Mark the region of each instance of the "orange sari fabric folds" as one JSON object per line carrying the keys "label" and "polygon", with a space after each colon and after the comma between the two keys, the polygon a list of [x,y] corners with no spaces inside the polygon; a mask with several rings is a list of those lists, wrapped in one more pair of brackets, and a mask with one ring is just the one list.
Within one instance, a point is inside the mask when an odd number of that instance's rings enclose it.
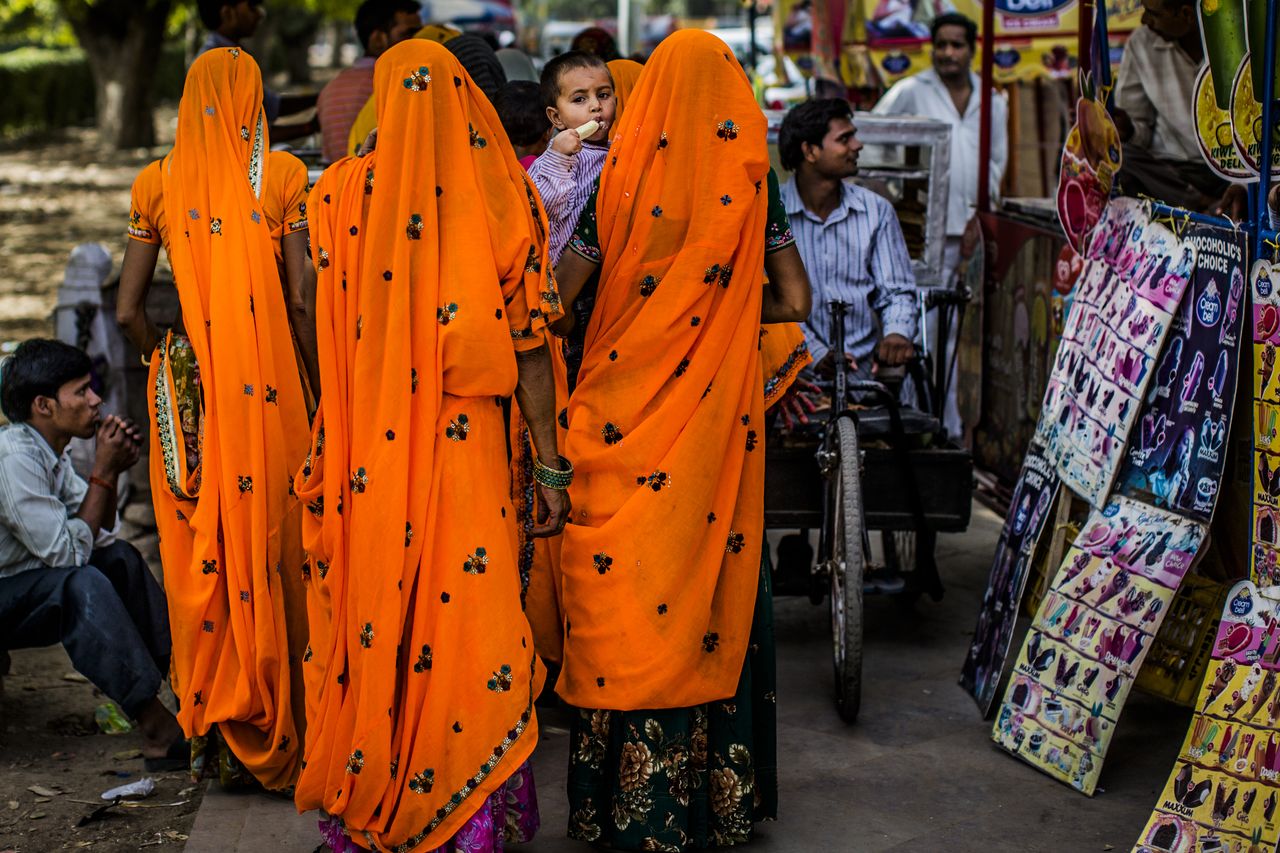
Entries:
{"label": "orange sari fabric folds", "polygon": [[307,452],[307,417],[283,293],[261,197],[269,163],[260,73],[252,58],[235,48],[205,52],[191,67],[186,81],[173,153],[162,162],[163,204],[170,223],[168,247],[190,348],[172,338],[158,348],[151,367],[152,484],[173,636],[173,688],[181,703],[179,719],[188,736],[203,736],[215,725],[243,765],[267,788],[285,788],[294,782],[301,759],[301,684],[293,685],[293,655],[301,655],[306,639],[299,568],[303,561],[299,505],[292,493],[290,477]]}
{"label": "orange sari fabric folds", "polygon": [[353,841],[380,850],[432,849],[447,840],[530,754],[536,741],[534,649],[520,603],[501,402],[517,385],[516,351],[543,347],[542,325],[560,310],[547,265],[543,213],[490,104],[452,55],[439,44],[410,39],[383,54],[374,70],[379,134],[376,153],[335,163],[311,190],[312,244],[318,271],[317,321],[322,390],[311,452],[296,481],[307,513],[312,640],[306,656],[307,703],[312,732],[296,798],[300,809],[321,808],[341,818]]}
{"label": "orange sari fabric folds", "polygon": [[699,30],[670,35],[655,51],[629,100],[601,180],[597,211],[602,258],[602,276],[576,390],[570,400],[567,455],[576,465],[573,523],[565,530],[561,564],[565,618],[564,665],[557,691],[575,706],[624,710],[691,706],[733,695],[745,656],[759,574],[763,519],[763,395],[758,355],[767,197],[766,123],[734,54],[718,39]]}

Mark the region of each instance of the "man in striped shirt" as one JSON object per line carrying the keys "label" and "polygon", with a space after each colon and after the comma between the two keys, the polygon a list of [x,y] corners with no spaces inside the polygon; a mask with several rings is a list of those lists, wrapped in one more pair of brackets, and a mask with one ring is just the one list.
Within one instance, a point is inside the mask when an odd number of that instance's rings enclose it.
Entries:
{"label": "man in striped shirt", "polygon": [[[781,197],[812,285],[813,309],[803,328],[818,376],[829,376],[840,353],[851,360],[859,377],[869,377],[873,360],[885,366],[900,366],[913,356],[918,312],[916,282],[895,210],[885,198],[845,180],[855,175],[862,143],[857,140],[850,104],[838,98],[805,102],[788,112],[780,131],[779,146],[782,165],[796,177],[781,188]],[[831,341],[829,305],[838,300],[852,306],[846,318],[844,341]]]}
{"label": "man in striped shirt", "polygon": [[414,0],[367,0],[358,7],[355,19],[356,32],[365,52],[351,67],[342,71],[324,87],[318,98],[317,115],[322,134],[322,157],[327,164],[346,156],[348,139],[357,116],[372,95],[374,66],[378,56],[388,48],[412,36],[422,26],[419,3]]}

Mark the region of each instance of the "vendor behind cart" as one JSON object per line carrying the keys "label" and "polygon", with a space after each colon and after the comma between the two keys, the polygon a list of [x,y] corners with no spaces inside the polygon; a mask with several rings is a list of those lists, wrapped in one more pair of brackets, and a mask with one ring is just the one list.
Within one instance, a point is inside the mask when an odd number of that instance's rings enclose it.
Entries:
{"label": "vendor behind cart", "polygon": [[1114,94],[1113,116],[1123,147],[1123,164],[1118,178],[1123,193],[1131,196],[1146,195],[1174,206],[1198,211],[1215,210],[1228,185],[1208,168],[1198,148],[1193,111],[1193,91],[1204,57],[1194,0],[1144,0],[1142,24],[1127,40]]}
{"label": "vendor behind cart", "polygon": [[[984,94],[980,77],[971,70],[979,28],[972,20],[956,12],[936,16],[931,24],[932,67],[896,83],[873,108],[875,114],[922,116],[947,123],[951,127],[950,180],[942,277],[943,287],[955,287],[960,262],[971,254],[978,237],[976,213],[981,156],[981,107],[983,96],[991,99],[991,123],[989,184],[992,197],[998,196],[1008,159],[1007,117],[1009,109],[1004,95],[992,90]],[[944,402],[944,424],[951,435],[964,433],[957,402],[955,366],[952,362],[946,381],[947,398]],[[945,352],[955,352],[957,327],[953,322]],[[936,315],[929,315],[929,342],[936,342]]]}

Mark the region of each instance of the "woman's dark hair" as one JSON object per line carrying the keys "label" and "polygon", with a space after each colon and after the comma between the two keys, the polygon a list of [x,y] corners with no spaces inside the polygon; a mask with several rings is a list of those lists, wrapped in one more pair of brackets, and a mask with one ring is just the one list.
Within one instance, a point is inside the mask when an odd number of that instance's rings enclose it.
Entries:
{"label": "woman's dark hair", "polygon": [[53,339],[34,339],[23,342],[0,366],[0,409],[12,423],[25,422],[30,418],[30,410],[35,399],[40,396],[56,398],[60,388],[68,382],[82,378],[90,374],[92,366],[89,356],[78,348]]}
{"label": "woman's dark hair", "polygon": [[499,91],[494,101],[494,105],[504,129],[513,146],[527,147],[535,144],[544,136],[551,125],[541,101],[539,84],[531,81],[509,81]]}
{"label": "woman's dark hair", "polygon": [[844,99],[832,98],[812,100],[799,104],[787,113],[780,129],[778,147],[782,166],[789,171],[795,171],[804,159],[802,144],[807,143],[819,146],[829,131],[831,121],[839,119],[852,120],[852,108]]}
{"label": "woman's dark hair", "polygon": [[947,26],[958,26],[964,29],[967,43],[971,51],[976,49],[976,44],[978,33],[978,28],[976,23],[965,15],[953,11],[936,16],[930,26],[931,42],[935,41],[940,28]]}
{"label": "woman's dark hair", "polygon": [[598,55],[576,50],[570,50],[555,57],[546,63],[541,72],[540,83],[542,100],[545,107],[554,107],[560,94],[559,90],[561,77],[570,71],[582,68],[602,68],[608,70],[607,62]]}
{"label": "woman's dark hair", "polygon": [[622,58],[618,50],[616,41],[612,35],[602,28],[598,27],[590,27],[578,33],[571,42],[570,49],[597,55],[607,62],[617,59]]}

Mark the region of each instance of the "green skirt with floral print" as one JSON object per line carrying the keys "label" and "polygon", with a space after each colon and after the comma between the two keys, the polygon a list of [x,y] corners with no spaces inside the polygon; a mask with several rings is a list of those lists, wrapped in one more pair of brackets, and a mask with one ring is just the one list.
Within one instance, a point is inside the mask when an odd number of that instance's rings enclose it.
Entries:
{"label": "green skirt with floral print", "polygon": [[627,711],[580,709],[572,724],[568,783],[569,837],[621,850],[676,851],[730,846],[750,841],[755,821],[777,819],[776,680],[769,556],[765,548],[748,652],[735,696],[720,701],[688,708]]}

